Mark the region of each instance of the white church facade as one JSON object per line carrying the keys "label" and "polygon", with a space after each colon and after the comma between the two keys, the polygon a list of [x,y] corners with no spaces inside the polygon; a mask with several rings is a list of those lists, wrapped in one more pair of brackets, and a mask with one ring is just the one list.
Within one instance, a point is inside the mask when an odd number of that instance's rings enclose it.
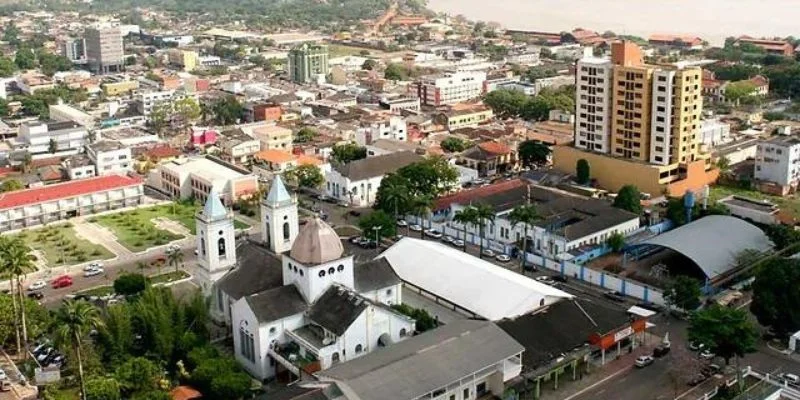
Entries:
{"label": "white church facade", "polygon": [[356,265],[352,256],[345,255],[341,240],[334,230],[317,217],[299,229],[297,202],[277,176],[262,203],[262,246],[251,243],[235,243],[232,214],[224,207],[217,196],[211,196],[197,218],[198,273],[196,279],[206,294],[212,296],[212,317],[231,326],[236,359],[254,376],[262,380],[271,378],[284,371],[300,376],[302,370],[309,374],[358,357],[411,336],[415,329],[414,320],[392,309],[390,305],[402,303],[402,283],[384,257]]}

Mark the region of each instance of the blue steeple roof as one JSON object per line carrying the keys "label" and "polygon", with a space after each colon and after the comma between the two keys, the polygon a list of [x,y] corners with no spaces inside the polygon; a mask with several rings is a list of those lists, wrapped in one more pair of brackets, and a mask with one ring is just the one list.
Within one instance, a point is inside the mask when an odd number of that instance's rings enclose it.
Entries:
{"label": "blue steeple roof", "polygon": [[203,213],[206,217],[210,219],[214,219],[225,218],[228,214],[227,210],[223,204],[217,191],[212,189],[209,194],[203,209]]}
{"label": "blue steeple roof", "polygon": [[273,206],[291,203],[293,199],[289,192],[286,188],[284,184],[280,175],[276,175],[273,181],[270,189],[265,199],[266,203]]}

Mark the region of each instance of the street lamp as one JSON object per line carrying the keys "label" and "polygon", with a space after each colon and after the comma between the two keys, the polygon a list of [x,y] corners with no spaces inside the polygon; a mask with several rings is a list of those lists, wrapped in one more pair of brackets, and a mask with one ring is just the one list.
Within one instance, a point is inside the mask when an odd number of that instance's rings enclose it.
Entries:
{"label": "street lamp", "polygon": [[379,235],[380,231],[382,228],[382,226],[374,226],[371,228],[375,231],[376,245],[377,253],[380,253],[379,239]]}

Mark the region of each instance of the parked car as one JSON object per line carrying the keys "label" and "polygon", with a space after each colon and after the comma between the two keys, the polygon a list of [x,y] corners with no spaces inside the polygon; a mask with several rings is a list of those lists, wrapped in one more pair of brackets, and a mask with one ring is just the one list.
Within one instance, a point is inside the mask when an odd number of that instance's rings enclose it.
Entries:
{"label": "parked car", "polygon": [[398,227],[407,227],[408,225],[408,223],[403,219],[398,219],[396,222]]}
{"label": "parked car", "polygon": [[482,249],[484,250],[480,253],[484,256],[489,257],[494,257],[496,254],[493,250],[489,249]]}
{"label": "parked car", "polygon": [[625,300],[624,296],[620,293],[615,291],[609,291],[604,293],[604,296],[609,299],[618,302],[624,302]]}
{"label": "parked car", "polygon": [[28,290],[31,291],[37,291],[43,289],[47,286],[47,283],[43,280],[38,280],[29,285]]}
{"label": "parked car", "polygon": [[98,267],[84,272],[84,277],[91,277],[103,274],[104,273],[104,269],[102,267]]}
{"label": "parked car", "polygon": [[354,236],[350,238],[349,241],[352,244],[359,244],[363,237],[358,236]]}
{"label": "parked car", "polygon": [[707,380],[709,378],[701,373],[698,373],[689,380],[688,383],[689,386],[695,386]]}
{"label": "parked car", "polygon": [[442,241],[447,243],[452,244],[452,242],[456,239],[453,237],[448,235],[444,235],[442,238]]}
{"label": "parked car", "polygon": [[45,361],[50,354],[52,354],[56,350],[52,347],[47,347],[41,352],[36,356],[36,360],[41,363]]}
{"label": "parked car", "polygon": [[44,298],[44,294],[40,291],[35,291],[28,293],[28,297],[33,299],[40,300],[43,298]]}
{"label": "parked car", "polygon": [[780,376],[784,381],[790,384],[795,385],[800,385],[800,376],[797,375],[792,373],[782,373]]}
{"label": "parked car", "polygon": [[693,351],[701,351],[701,350],[705,349],[705,345],[702,343],[693,342],[689,342],[689,349]]}
{"label": "parked car", "polygon": [[534,278],[536,281],[544,284],[551,285],[555,284],[555,282],[551,277],[547,276],[539,276]]}
{"label": "parked car", "polygon": [[71,277],[67,275],[63,275],[56,278],[51,282],[51,286],[55,289],[67,287],[72,285],[73,281]]}
{"label": "parked car", "polygon": [[348,207],[349,205],[349,203],[343,200],[337,202],[337,205],[341,207]]}
{"label": "parked car", "polygon": [[568,281],[568,279],[566,275],[562,275],[560,274],[552,277],[553,280],[557,282],[563,283],[567,283]]}
{"label": "parked car", "polygon": [[511,259],[508,255],[504,254],[499,254],[494,258],[498,261],[503,262],[509,262]]}
{"label": "parked car", "polygon": [[457,247],[463,247],[465,246],[465,242],[464,241],[459,239],[455,239],[454,241],[453,239],[452,245],[453,245]]}
{"label": "parked car", "polygon": [[420,225],[416,224],[412,224],[407,227],[412,231],[419,232],[423,230],[423,229]]}
{"label": "parked car", "polygon": [[636,367],[641,368],[645,367],[653,363],[655,359],[651,356],[641,356],[636,359],[635,364]]}
{"label": "parked car", "polygon": [[705,366],[701,369],[701,373],[707,377],[710,377],[718,373],[721,369],[720,365],[714,364],[710,364]]}
{"label": "parked car", "polygon": [[430,230],[425,230],[424,233],[427,236],[438,239],[442,238],[443,234],[439,231],[435,229],[428,229]]}
{"label": "parked car", "polygon": [[663,344],[662,344],[653,349],[653,357],[659,358],[664,356],[670,352],[670,347]]}
{"label": "parked car", "polygon": [[702,350],[704,351],[700,352],[699,357],[706,360],[710,360],[716,357],[716,355],[710,351],[708,350]]}
{"label": "parked car", "polygon": [[320,194],[316,196],[317,199],[321,201],[327,201],[331,198],[330,197],[324,194]]}
{"label": "parked car", "polygon": [[101,263],[97,262],[93,262],[89,264],[85,266],[84,265],[83,271],[86,271],[105,266]]}

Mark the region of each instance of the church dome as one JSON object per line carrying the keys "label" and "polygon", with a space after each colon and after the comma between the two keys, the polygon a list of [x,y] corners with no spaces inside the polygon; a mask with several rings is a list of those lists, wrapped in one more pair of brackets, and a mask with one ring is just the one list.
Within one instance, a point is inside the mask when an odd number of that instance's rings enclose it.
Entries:
{"label": "church dome", "polygon": [[319,218],[315,218],[310,221],[301,229],[292,246],[290,253],[290,257],[295,260],[304,264],[311,265],[317,265],[338,259],[342,257],[344,250],[339,236],[331,227]]}

